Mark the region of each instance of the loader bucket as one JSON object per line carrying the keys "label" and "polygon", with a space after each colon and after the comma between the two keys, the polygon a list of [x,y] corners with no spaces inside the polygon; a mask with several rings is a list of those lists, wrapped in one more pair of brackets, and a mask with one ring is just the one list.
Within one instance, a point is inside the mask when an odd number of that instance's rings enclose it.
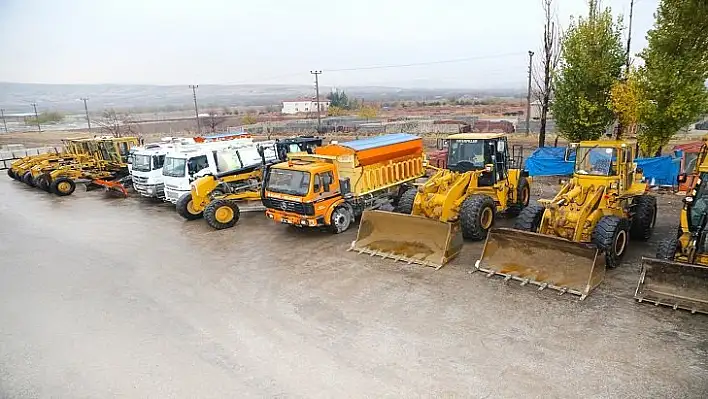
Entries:
{"label": "loader bucket", "polygon": [[681,309],[708,314],[708,266],[656,259],[643,257],[641,271],[635,297],[640,302],[647,301],[659,305],[669,306],[675,309]]}
{"label": "loader bucket", "polygon": [[382,211],[365,211],[362,216],[356,240],[349,249],[364,254],[386,258],[433,267],[438,269],[455,257],[461,250],[463,243],[462,236],[458,225],[453,223],[445,223],[423,217]]}
{"label": "loader bucket", "polygon": [[539,287],[538,291],[548,288],[560,291],[559,295],[567,293],[579,295],[581,301],[602,282],[605,272],[605,258],[602,252],[593,245],[575,242],[552,236],[506,228],[494,228],[489,231],[481,257],[476,263],[472,272],[480,271],[486,273],[488,278],[497,275],[504,277],[506,281],[512,280],[520,281],[522,285],[532,284]]}

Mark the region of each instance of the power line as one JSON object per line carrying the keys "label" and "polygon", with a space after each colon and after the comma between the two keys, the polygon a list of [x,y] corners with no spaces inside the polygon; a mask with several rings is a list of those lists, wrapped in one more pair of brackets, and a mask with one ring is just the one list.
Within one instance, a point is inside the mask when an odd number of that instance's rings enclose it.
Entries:
{"label": "power line", "polygon": [[323,71],[330,72],[357,71],[360,70],[386,69],[393,68],[403,68],[408,67],[432,65],[464,62],[476,60],[498,58],[521,55],[523,53],[513,53],[494,55],[471,57],[456,59],[445,60],[425,62],[401,64],[380,65],[372,66],[365,66],[348,68],[330,69],[326,69]]}

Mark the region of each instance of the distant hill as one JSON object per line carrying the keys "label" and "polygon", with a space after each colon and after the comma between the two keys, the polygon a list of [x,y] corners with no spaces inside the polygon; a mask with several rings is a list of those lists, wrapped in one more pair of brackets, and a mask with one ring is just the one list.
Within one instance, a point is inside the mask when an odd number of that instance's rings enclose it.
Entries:
{"label": "distant hill", "polygon": [[[0,82],[0,108],[4,108],[7,114],[32,112],[31,102],[37,102],[39,110],[54,110],[66,112],[83,112],[83,103],[78,99],[88,96],[90,110],[97,111],[108,108],[137,110],[144,112],[168,111],[188,108],[192,106],[192,93],[188,86],[127,85],[107,84],[92,85],[76,84],[67,85],[18,83]],[[279,104],[283,100],[304,96],[314,96],[314,87],[303,85],[200,85],[197,94],[200,106],[238,106]],[[417,100],[466,95],[480,97],[525,97],[523,90],[506,89],[490,90],[458,89],[426,89],[366,86],[341,88],[351,97],[374,101],[386,101],[402,99]],[[323,97],[332,89],[323,85],[319,90]]]}

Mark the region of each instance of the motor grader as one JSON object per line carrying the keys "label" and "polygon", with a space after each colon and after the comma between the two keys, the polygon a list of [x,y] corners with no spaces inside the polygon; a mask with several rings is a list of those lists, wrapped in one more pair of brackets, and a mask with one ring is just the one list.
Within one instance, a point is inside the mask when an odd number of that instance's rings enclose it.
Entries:
{"label": "motor grader", "polygon": [[549,288],[578,295],[583,299],[603,281],[606,267],[614,268],[620,265],[630,239],[647,240],[652,234],[656,217],[656,198],[647,194],[648,186],[634,160],[636,147],[627,141],[584,141],[571,146],[577,152],[573,176],[563,184],[554,198],[539,200],[537,205],[531,205],[520,213],[513,229],[492,229],[488,236],[481,256],[473,270],[487,273],[488,277],[499,275],[508,280],[519,280],[523,285],[533,284],[542,289]]}
{"label": "motor grader", "polygon": [[88,155],[88,149],[81,142],[88,139],[83,138],[67,139],[62,140],[63,148],[61,152],[55,153],[45,153],[37,155],[32,155],[24,157],[12,163],[11,167],[7,171],[8,175],[14,179],[24,182],[30,186],[34,185],[34,175],[30,172],[36,166],[42,164],[49,164],[77,157],[81,155]]}
{"label": "motor grader", "polygon": [[[708,147],[705,140],[698,157],[694,171],[688,170],[687,173],[696,175],[685,196],[678,227],[659,243],[655,258],[643,258],[639,280],[635,294],[636,301],[649,302],[658,305],[670,306],[674,309],[681,309],[708,314],[708,231],[705,227],[708,223]],[[682,173],[678,180],[679,184],[686,183],[687,175]]]}
{"label": "motor grader", "polygon": [[[458,253],[464,239],[481,240],[485,238],[498,213],[516,215],[528,205],[530,197],[530,179],[527,172],[521,169],[522,159],[522,148],[518,145],[510,149],[505,135],[501,133],[463,133],[447,136],[446,169],[439,169],[423,184],[405,191],[400,197],[395,213],[380,211],[368,211],[364,213],[358,237],[352,249],[363,253],[423,264],[439,268],[450,260]],[[420,262],[422,256],[426,262]]]}
{"label": "motor grader", "polygon": [[[259,165],[251,165],[217,174],[211,174],[201,177],[192,183],[191,192],[183,196],[177,201],[176,208],[179,215],[188,220],[195,220],[203,217],[212,228],[223,229],[232,227],[237,223],[241,211],[248,210],[263,210],[261,203],[261,195],[264,169],[268,164],[286,160],[287,154],[302,152],[312,154],[315,148],[322,145],[322,139],[317,137],[305,136],[276,140],[274,147],[275,160],[265,156],[263,147],[258,147],[261,161]],[[239,159],[246,161],[243,154],[238,154]],[[251,208],[243,208],[247,204],[252,204]]]}
{"label": "motor grader", "polygon": [[88,187],[102,186],[110,190],[116,190],[126,194],[120,179],[128,177],[127,160],[131,148],[140,144],[137,137],[98,137],[93,139],[88,139],[82,142],[86,147],[90,156],[78,158],[72,162],[48,166],[37,179],[41,188],[49,187],[49,191],[60,196],[71,195],[74,191],[77,183],[86,183]]}

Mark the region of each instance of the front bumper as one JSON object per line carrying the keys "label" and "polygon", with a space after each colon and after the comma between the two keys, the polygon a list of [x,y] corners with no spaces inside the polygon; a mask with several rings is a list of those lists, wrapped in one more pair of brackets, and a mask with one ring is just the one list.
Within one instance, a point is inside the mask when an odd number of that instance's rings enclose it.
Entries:
{"label": "front bumper", "polygon": [[141,196],[153,198],[165,198],[165,189],[164,184],[145,184],[133,182],[133,186],[136,192],[138,192]]}
{"label": "front bumper", "polygon": [[320,227],[325,226],[324,217],[311,216],[307,216],[289,212],[275,211],[271,209],[266,209],[266,216],[278,223],[304,227]]}
{"label": "front bumper", "polygon": [[164,185],[164,199],[169,202],[176,204],[177,202],[182,196],[191,192],[191,190],[182,190]]}

